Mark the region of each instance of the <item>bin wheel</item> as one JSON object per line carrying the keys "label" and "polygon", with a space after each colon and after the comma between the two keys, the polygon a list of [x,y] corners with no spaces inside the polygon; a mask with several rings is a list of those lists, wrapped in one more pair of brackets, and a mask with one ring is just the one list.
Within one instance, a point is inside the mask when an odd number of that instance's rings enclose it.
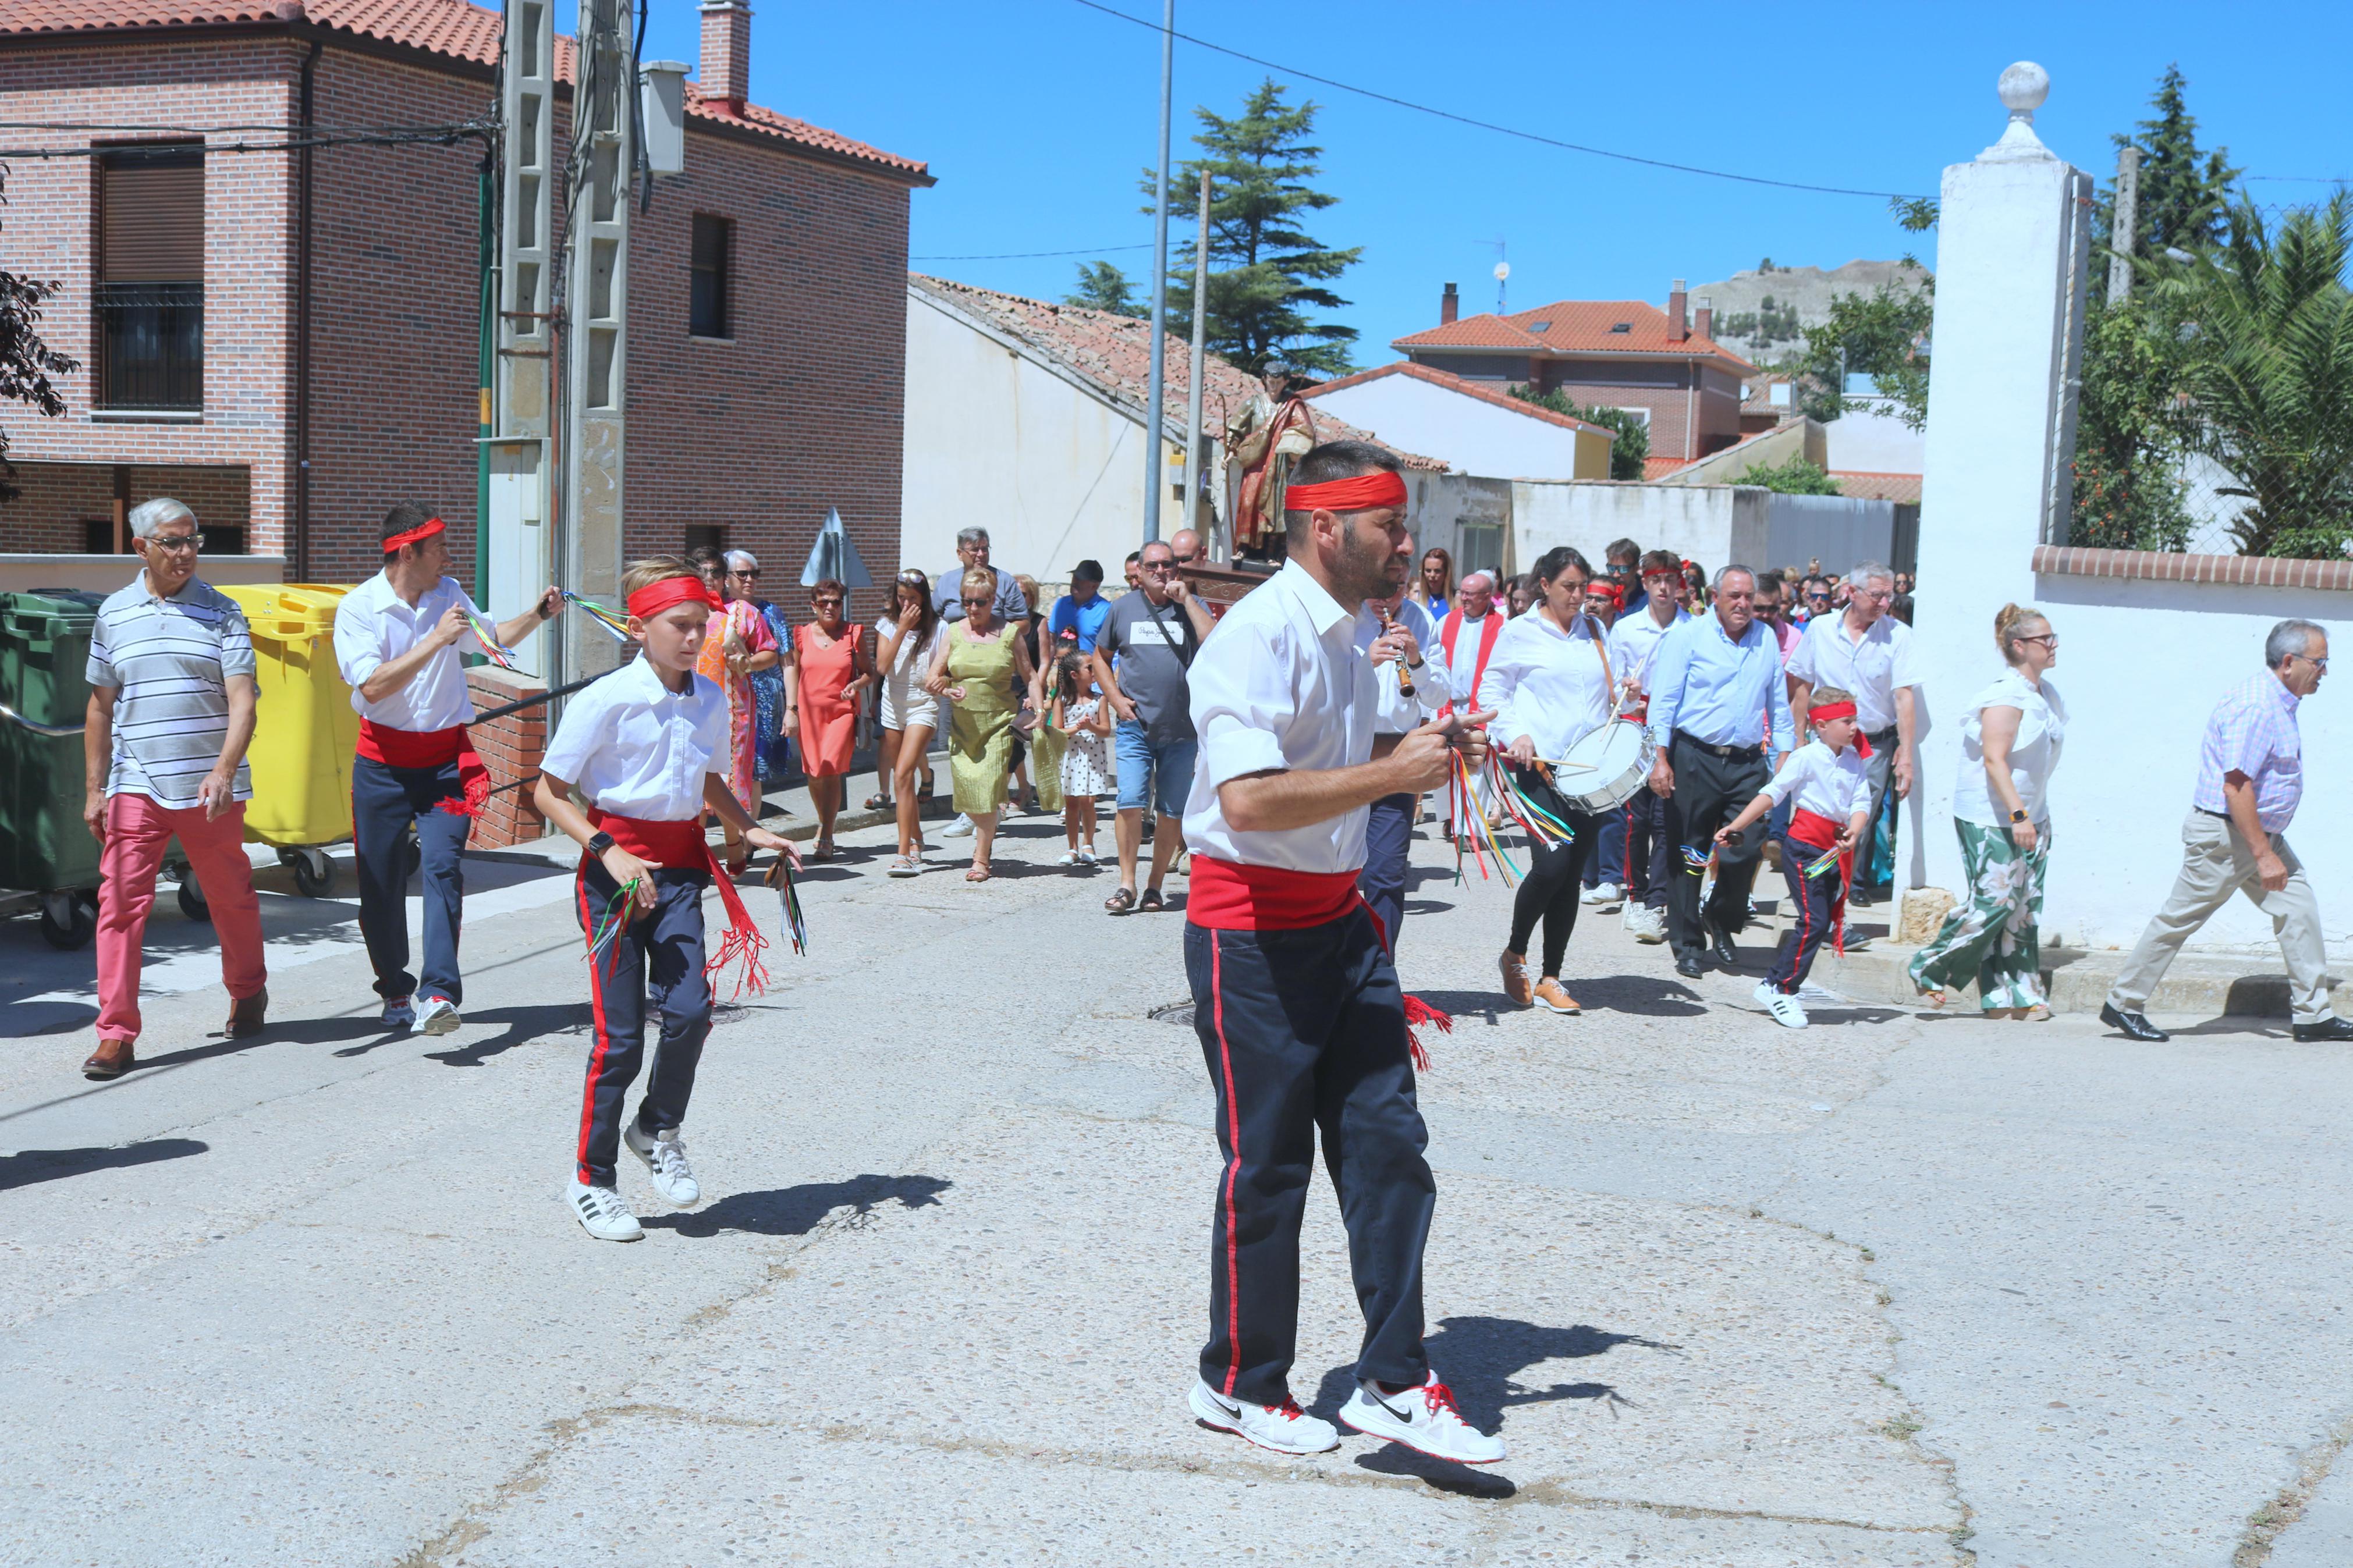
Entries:
{"label": "bin wheel", "polygon": [[97,900],[94,892],[47,893],[42,897],[39,921],[42,936],[52,947],[68,952],[87,946],[94,936],[97,916]]}
{"label": "bin wheel", "polygon": [[288,860],[298,890],[306,897],[325,898],[332,891],[336,879],[336,868],[332,859],[320,849],[307,847],[292,851]]}
{"label": "bin wheel", "polygon": [[177,901],[182,913],[191,921],[210,923],[211,918],[208,902],[193,871],[183,869],[177,889]]}

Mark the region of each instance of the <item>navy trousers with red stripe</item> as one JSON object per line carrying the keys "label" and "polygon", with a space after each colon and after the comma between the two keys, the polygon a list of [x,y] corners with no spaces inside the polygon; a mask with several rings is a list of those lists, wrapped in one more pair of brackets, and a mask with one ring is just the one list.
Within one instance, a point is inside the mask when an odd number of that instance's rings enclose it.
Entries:
{"label": "navy trousers with red stripe", "polygon": [[1319,1131],[1349,1242],[1352,1272],[1366,1326],[1356,1375],[1398,1385],[1419,1385],[1429,1373],[1423,1345],[1422,1255],[1435,1201],[1397,974],[1371,916],[1360,907],[1336,921],[1305,930],[1264,931],[1186,930],[1186,956],[1198,1035],[1216,1091],[1218,1139],[1225,1160],[1212,1223],[1210,1334],[1199,1358],[1202,1381],[1230,1398],[1276,1405],[1288,1396],[1288,1375],[1295,1356],[1299,1291],[1299,1236]]}
{"label": "navy trousers with red stripe", "polygon": [[1828,847],[1808,844],[1784,834],[1781,839],[1781,868],[1791,892],[1793,919],[1782,935],[1776,957],[1767,975],[1767,983],[1788,994],[1795,994],[1803,984],[1822,942],[1833,933],[1833,904],[1841,881],[1836,868],[1815,879],[1805,876],[1805,867],[1820,858]]}
{"label": "navy trousers with red stripe", "polygon": [[[586,1069],[576,1154],[579,1178],[594,1185],[614,1185],[626,1093],[641,1070],[648,1001],[659,1017],[659,1038],[637,1120],[649,1136],[681,1126],[711,1023],[712,995],[703,973],[705,955],[702,896],[709,881],[708,871],[664,868],[654,872],[658,903],[631,921],[591,966],[593,1042]],[[592,930],[615,896],[616,885],[600,860],[586,856],[575,890],[584,928]]]}

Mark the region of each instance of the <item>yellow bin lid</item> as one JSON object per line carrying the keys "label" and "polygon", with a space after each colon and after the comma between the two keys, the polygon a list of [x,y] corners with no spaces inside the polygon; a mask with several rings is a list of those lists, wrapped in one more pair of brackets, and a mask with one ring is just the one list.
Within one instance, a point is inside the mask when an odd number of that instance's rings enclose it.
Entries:
{"label": "yellow bin lid", "polygon": [[264,584],[223,586],[220,590],[244,608],[252,634],[276,640],[307,639],[331,635],[341,599],[353,590],[347,585],[307,584]]}

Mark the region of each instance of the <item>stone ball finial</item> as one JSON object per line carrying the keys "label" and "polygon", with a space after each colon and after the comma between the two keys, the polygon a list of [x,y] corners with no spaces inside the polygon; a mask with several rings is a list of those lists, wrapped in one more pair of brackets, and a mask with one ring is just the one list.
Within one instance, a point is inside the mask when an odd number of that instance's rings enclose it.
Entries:
{"label": "stone ball finial", "polygon": [[1998,95],[2013,118],[2022,118],[2031,121],[2033,113],[2047,99],[2050,89],[2050,76],[2045,68],[2031,61],[2021,61],[2010,65],[2000,75],[1998,84]]}

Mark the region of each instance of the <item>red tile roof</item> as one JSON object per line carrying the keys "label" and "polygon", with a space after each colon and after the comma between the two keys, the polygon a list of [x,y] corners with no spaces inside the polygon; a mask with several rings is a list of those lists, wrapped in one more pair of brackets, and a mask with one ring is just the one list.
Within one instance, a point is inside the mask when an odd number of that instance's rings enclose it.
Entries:
{"label": "red tile roof", "polygon": [[[1506,315],[1482,313],[1395,340],[1390,346],[1400,351],[1452,348],[1508,348],[1555,355],[1581,355],[1615,353],[1669,354],[1717,359],[1745,374],[1756,367],[1712,340],[1694,333],[1679,342],[1672,338],[1666,312],[1643,301],[1562,301]],[[1621,333],[1611,329],[1622,322],[1629,329]]]}
{"label": "red tile roof", "polygon": [[1524,416],[1573,430],[1596,434],[1615,441],[1615,432],[1509,395],[1490,385],[1410,361],[1399,361],[1321,384],[1304,395],[1309,399],[1398,374]]}
{"label": "red tile roof", "polygon": [[1645,458],[1642,477],[1645,481],[1657,479],[1690,465],[1694,459],[1653,456]]}
{"label": "red tile roof", "polygon": [[1831,477],[1837,481],[1842,495],[1862,499],[1881,499],[1898,502],[1918,503],[1922,498],[1924,476],[1920,474],[1841,470],[1831,470]]}
{"label": "red tile roof", "polygon": [[[151,28],[310,22],[322,27],[375,38],[486,66],[496,64],[502,20],[499,13],[461,0],[0,0],[0,34],[103,34]],[[742,117],[727,111],[723,100],[707,101],[691,83],[686,102],[691,116],[772,135],[779,140],[930,183],[925,164],[755,105],[747,105]],[[572,40],[559,38],[557,68],[560,79],[573,79]]]}
{"label": "red tile roof", "polygon": [[[973,317],[1087,381],[1140,417],[1149,404],[1150,326],[1147,321],[1075,306],[1059,305],[911,272],[910,285],[951,309]],[[1206,355],[1203,422],[1207,431],[1217,432],[1263,390],[1258,378],[1214,355]],[[1171,429],[1181,445],[1186,401],[1189,395],[1189,342],[1172,332],[1166,335],[1166,405]],[[1441,473],[1448,466],[1442,461],[1409,453],[1310,405],[1319,438],[1373,440],[1397,453],[1409,468]]]}

